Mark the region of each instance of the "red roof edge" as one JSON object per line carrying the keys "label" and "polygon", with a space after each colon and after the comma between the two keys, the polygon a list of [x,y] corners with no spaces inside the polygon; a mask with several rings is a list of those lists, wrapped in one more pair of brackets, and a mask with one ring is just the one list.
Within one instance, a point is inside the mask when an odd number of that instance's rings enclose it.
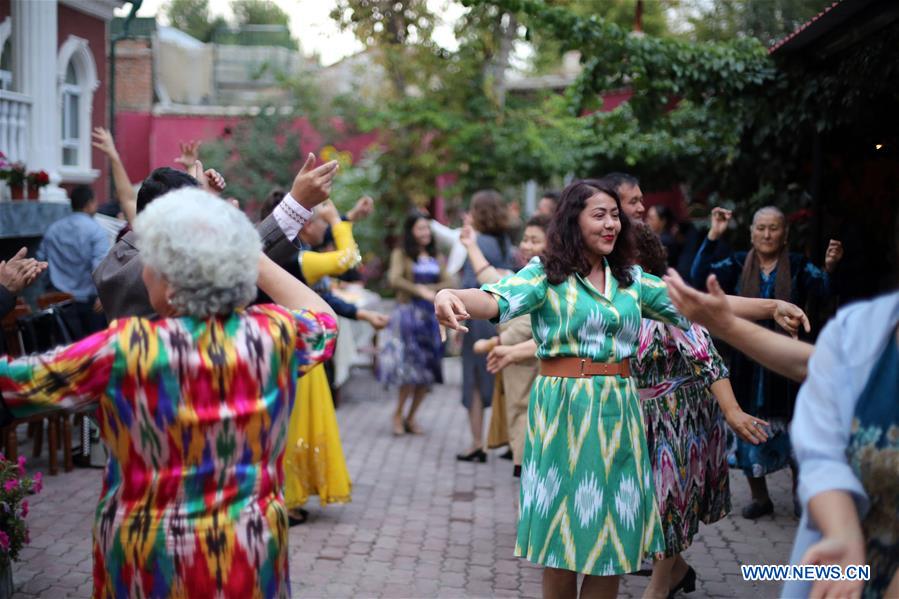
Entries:
{"label": "red roof edge", "polygon": [[782,39],[778,41],[768,49],[768,53],[772,54],[788,42],[796,37],[811,25],[844,1],[845,0],[835,0],[831,5],[825,8],[819,13],[811,19],[799,27],[791,33]]}

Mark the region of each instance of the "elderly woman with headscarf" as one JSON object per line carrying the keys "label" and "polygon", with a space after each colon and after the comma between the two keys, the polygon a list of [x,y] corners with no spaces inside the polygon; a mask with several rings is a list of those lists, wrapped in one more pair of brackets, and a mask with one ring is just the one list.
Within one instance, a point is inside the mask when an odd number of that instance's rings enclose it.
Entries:
{"label": "elderly woman with headscarf", "polygon": [[[61,407],[75,409],[93,405],[109,455],[95,520],[93,548],[95,597],[283,597],[289,595],[286,511],[283,500],[283,451],[298,374],[332,355],[336,333],[334,314],[319,296],[262,255],[259,235],[241,211],[197,188],[183,188],[158,199],[138,216],[134,226],[144,267],[143,279],[158,319],[133,317],[116,320],[106,329],[75,344],[40,355],[0,359],[0,383],[6,410],[18,418]],[[277,304],[246,307],[255,298],[257,283]]]}
{"label": "elderly woman with headscarf", "polygon": [[[722,252],[721,241],[732,215],[731,211],[720,208],[713,209],[710,230],[695,258],[691,272],[692,283],[699,289],[704,289],[707,276],[715,274],[725,293],[753,297],[785,300],[804,308],[810,298],[826,299],[831,293],[831,274],[842,256],[842,247],[838,241],[831,240],[826,253],[823,271],[802,254],[789,252],[787,245],[788,227],[783,211],[770,205],[756,211],[750,228],[752,248],[749,252]],[[749,415],[769,421],[768,440],[756,446],[736,438],[733,465],[743,470],[750,485],[753,501],[741,511],[745,518],[754,519],[774,512],[764,476],[789,466],[793,471],[795,496],[796,467],[791,448],[788,429],[793,412],[798,386],[794,382],[771,372],[740,354],[734,354],[731,363],[731,377],[740,407]],[[775,324],[768,320],[764,325],[774,330]],[[799,512],[799,504],[794,498],[794,512]]]}

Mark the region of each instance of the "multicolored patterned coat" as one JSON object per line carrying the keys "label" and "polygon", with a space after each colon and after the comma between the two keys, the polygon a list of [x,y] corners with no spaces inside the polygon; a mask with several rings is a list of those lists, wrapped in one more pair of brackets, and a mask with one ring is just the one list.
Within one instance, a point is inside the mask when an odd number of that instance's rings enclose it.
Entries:
{"label": "multicolored patterned coat", "polygon": [[6,406],[18,418],[57,408],[79,409],[97,405],[95,414],[110,455],[95,516],[93,549],[95,597],[204,597],[231,598],[284,597],[289,595],[286,516],[284,505],[282,457],[296,382],[301,370],[331,357],[336,336],[336,322],[327,315],[264,304],[207,321],[190,317],[156,320],[135,317],[114,321],[109,328],[66,348],[13,360],[0,358],[0,386]]}

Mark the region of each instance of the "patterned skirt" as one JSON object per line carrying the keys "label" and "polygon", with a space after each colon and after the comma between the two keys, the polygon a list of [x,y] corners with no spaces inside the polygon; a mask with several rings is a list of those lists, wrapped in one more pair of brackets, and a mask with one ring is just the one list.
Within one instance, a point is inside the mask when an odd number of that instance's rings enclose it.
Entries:
{"label": "patterned skirt", "polygon": [[652,482],[652,473],[637,389],[633,380],[610,376],[581,379],[538,376],[533,386],[528,409],[527,435],[522,466],[519,522],[515,554],[541,565],[593,575],[614,575],[638,571],[644,557],[664,551],[664,542]]}
{"label": "patterned skirt", "polygon": [[712,394],[703,383],[688,383],[662,395],[653,397],[649,389],[641,391],[643,412],[656,496],[666,545],[664,552],[658,553],[656,559],[671,557],[686,550],[691,544],[700,522],[709,524],[724,518],[731,510],[728,472],[725,422]]}
{"label": "patterned skirt", "polygon": [[442,367],[443,347],[433,305],[423,300],[414,300],[396,308],[387,327],[382,335],[384,339],[379,356],[377,376],[382,383],[389,385],[414,385],[429,386],[443,382]]}

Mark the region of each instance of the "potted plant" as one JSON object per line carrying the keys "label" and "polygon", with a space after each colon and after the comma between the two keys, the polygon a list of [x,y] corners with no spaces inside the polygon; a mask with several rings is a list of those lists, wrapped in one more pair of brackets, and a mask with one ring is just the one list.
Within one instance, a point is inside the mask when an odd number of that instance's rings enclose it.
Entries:
{"label": "potted plant", "polygon": [[12,596],[13,588],[11,563],[17,560],[22,547],[29,542],[29,533],[25,520],[29,510],[27,498],[30,494],[40,492],[42,488],[42,475],[39,471],[29,478],[25,470],[25,458],[20,455],[16,462],[8,460],[0,453],[0,599],[4,599]]}
{"label": "potted plant", "polygon": [[22,200],[25,196],[25,187],[27,178],[25,166],[22,162],[18,162],[11,164],[7,164],[3,170],[0,170],[0,177],[8,183],[12,200]]}
{"label": "potted plant", "polygon": [[35,171],[28,173],[27,177],[28,191],[28,198],[36,201],[39,197],[39,189],[49,184],[50,180],[47,171],[39,170],[41,171]]}

